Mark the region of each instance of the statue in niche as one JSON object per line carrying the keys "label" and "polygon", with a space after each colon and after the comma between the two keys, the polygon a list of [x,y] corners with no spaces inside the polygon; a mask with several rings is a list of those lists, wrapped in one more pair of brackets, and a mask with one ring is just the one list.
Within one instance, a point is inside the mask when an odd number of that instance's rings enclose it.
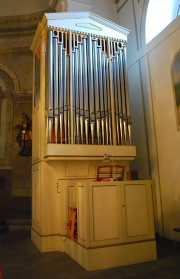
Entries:
{"label": "statue in niche", "polygon": [[22,156],[31,156],[32,154],[32,123],[28,116],[25,112],[22,112],[22,121],[16,126],[19,130],[18,134],[16,135],[16,139],[19,145],[20,149],[19,153],[18,154]]}

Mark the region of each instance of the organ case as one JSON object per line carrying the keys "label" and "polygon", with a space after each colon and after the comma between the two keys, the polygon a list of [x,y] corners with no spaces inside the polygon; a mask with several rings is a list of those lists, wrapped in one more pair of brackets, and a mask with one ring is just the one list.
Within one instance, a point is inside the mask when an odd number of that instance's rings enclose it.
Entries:
{"label": "organ case", "polygon": [[[39,99],[44,110],[45,120],[40,129],[44,128],[43,138],[41,146],[44,156],[49,156],[53,154],[60,155],[60,149],[66,150],[66,145],[71,146],[73,155],[78,155],[75,150],[77,149],[77,145],[81,145],[81,149],[84,150],[84,156],[87,155],[88,146],[94,146],[92,154],[96,157],[97,146],[101,150],[100,154],[102,157],[104,150],[101,146],[106,146],[108,152],[113,156],[121,155],[124,149],[127,156],[135,157],[135,148],[131,142],[131,125],[132,127],[130,112],[126,65],[126,46],[128,30],[91,13],[76,13],[54,13],[45,15],[37,30],[36,34],[41,34],[41,43],[38,35],[36,35],[32,44],[32,48],[34,55],[34,73],[34,107],[38,106]],[[38,74],[39,69],[41,73],[40,78]],[[38,86],[39,82],[44,84]]]}

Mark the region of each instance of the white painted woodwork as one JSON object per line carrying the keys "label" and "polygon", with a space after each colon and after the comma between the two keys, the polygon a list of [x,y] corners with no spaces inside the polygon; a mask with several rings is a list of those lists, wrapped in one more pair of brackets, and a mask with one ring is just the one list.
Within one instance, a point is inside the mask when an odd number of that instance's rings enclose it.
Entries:
{"label": "white painted woodwork", "polygon": [[133,263],[154,260],[156,259],[156,251],[154,227],[154,220],[152,208],[152,196],[151,181],[133,181],[105,182],[81,181],[74,187],[77,197],[78,227],[78,238],[77,242],[67,237],[64,243],[64,251],[68,254],[87,270],[92,270],[111,267]]}
{"label": "white painted woodwork", "polygon": [[118,246],[114,245],[110,246],[98,247],[95,249],[87,249],[83,246],[79,245],[75,242],[73,242],[68,238],[66,238],[65,243],[65,252],[69,255],[83,267],[88,271],[91,271],[116,267],[121,266],[140,263],[149,261],[153,261],[157,258],[156,251],[156,244],[154,240],[146,242],[142,242],[136,243],[136,242],[125,245],[120,245]]}
{"label": "white painted woodwork", "polygon": [[131,181],[109,182],[84,182],[78,182],[78,190],[74,190],[78,192],[77,202],[78,216],[81,216],[78,219],[78,241],[79,243],[88,247],[104,245],[149,239],[154,239],[154,221],[152,203],[152,194],[151,181]]}
{"label": "white painted woodwork", "polygon": [[49,27],[54,26],[52,27],[63,28],[70,30],[82,32],[85,32],[102,36],[104,36],[116,38],[124,40],[127,40],[127,36],[129,32],[130,31],[126,29],[117,24],[110,21],[106,20],[99,16],[89,12],[81,12],[77,13],[70,12],[66,13],[60,12],[62,13],[46,13],[42,21],[43,26],[44,24],[48,24]]}
{"label": "white painted woodwork", "polygon": [[[137,236],[141,235],[145,235],[148,234],[148,216],[147,207],[146,190],[145,185],[136,185],[136,187],[133,186],[135,185],[125,185],[125,204],[126,224],[126,229],[127,237]],[[133,217],[136,216],[136,218]]]}

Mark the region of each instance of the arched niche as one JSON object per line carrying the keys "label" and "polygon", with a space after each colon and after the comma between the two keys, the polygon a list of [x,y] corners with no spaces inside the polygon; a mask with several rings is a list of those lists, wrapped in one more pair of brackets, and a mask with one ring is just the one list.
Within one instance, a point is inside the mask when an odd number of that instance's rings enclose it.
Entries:
{"label": "arched niche", "polygon": [[178,130],[180,130],[180,50],[176,55],[173,62],[172,67],[172,78],[174,93],[175,107],[177,123]]}
{"label": "arched niche", "polygon": [[8,67],[6,65],[0,64],[0,85],[3,91],[13,90],[15,91],[19,91],[20,89],[19,81],[18,80],[14,72]]}
{"label": "arched niche", "polygon": [[18,92],[20,89],[19,82],[14,72],[8,67],[6,65],[0,64],[0,169],[10,168],[11,157],[12,137],[12,128],[11,130],[12,124],[13,102],[13,92]]}
{"label": "arched niche", "polygon": [[1,91],[5,92],[6,91],[12,91],[14,89],[14,85],[13,82],[8,74],[4,71],[0,69],[0,83]]}

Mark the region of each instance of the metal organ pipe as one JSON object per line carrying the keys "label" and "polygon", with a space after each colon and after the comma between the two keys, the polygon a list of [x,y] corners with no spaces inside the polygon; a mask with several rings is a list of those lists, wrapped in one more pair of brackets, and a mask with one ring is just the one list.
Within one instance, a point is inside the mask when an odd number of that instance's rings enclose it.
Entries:
{"label": "metal organ pipe", "polygon": [[122,124],[124,136],[124,145],[128,145],[129,143],[129,136],[128,125],[128,121],[129,115],[127,107],[128,103],[127,102],[127,86],[125,74],[125,66],[124,51],[124,47],[120,48],[120,57],[121,69],[120,73],[121,77],[121,81],[122,99],[122,109],[123,107],[122,114]]}
{"label": "metal organ pipe", "polygon": [[64,33],[64,41],[63,56],[63,60],[64,68],[63,72],[64,72],[63,86],[64,104],[64,143],[66,143],[67,145],[69,136],[68,133],[68,109],[69,93],[68,95],[69,89],[69,56],[67,54],[67,45],[68,47],[67,40],[67,33]]}
{"label": "metal organ pipe", "polygon": [[131,145],[131,123],[132,125],[130,117],[129,98],[129,94],[128,85],[127,76],[126,61],[127,61],[126,54],[126,48],[127,47],[123,46],[123,54],[124,52],[123,58],[124,72],[123,70],[124,76],[124,83],[126,95],[126,102],[127,118],[127,128],[128,140],[127,145]]}
{"label": "metal organ pipe", "polygon": [[76,129],[75,138],[75,143],[80,143],[80,103],[79,86],[79,61],[78,57],[79,53],[78,46],[78,38],[77,33],[74,37],[73,35],[75,41],[74,42],[74,79],[75,84],[74,84],[75,102],[75,125]]}
{"label": "metal organ pipe", "polygon": [[84,100],[84,108],[85,126],[85,143],[88,144],[89,142],[89,129],[90,117],[89,104],[89,100],[88,83],[88,75],[87,58],[87,39],[84,35],[82,38],[82,47],[83,45],[82,54],[82,62],[83,60],[82,71],[83,86]]}
{"label": "metal organ pipe", "polygon": [[79,105],[80,123],[80,143],[83,144],[84,142],[84,119],[85,121],[84,114],[84,98],[83,81],[83,52],[82,50],[83,46],[82,37],[80,34],[78,37],[78,47],[79,51],[78,55],[79,65],[79,74],[78,78],[79,86]]}
{"label": "metal organ pipe", "polygon": [[48,143],[51,143],[52,141],[53,122],[54,117],[53,102],[54,104],[53,89],[53,31],[49,31],[48,33],[47,50],[47,57],[46,78],[48,82],[47,85],[47,96],[46,96],[48,112],[47,126],[48,134]]}
{"label": "metal organ pipe", "polygon": [[63,89],[64,73],[64,69],[65,65],[63,63],[63,47],[64,39],[63,41],[64,34],[63,32],[59,32],[59,59],[58,63],[59,67],[59,142],[62,143],[63,143],[63,137],[64,131],[63,127],[64,115],[64,94]]}
{"label": "metal organ pipe", "polygon": [[94,99],[94,88],[93,71],[92,53],[92,37],[90,34],[87,39],[87,41],[88,47],[87,45],[88,55],[87,57],[88,61],[88,73],[89,95],[89,100],[90,118],[90,143],[93,144],[95,143],[94,138],[95,140],[95,111],[94,106],[95,108]]}
{"label": "metal organ pipe", "polygon": [[102,41],[103,40],[99,39],[97,41],[97,52],[98,70],[98,75],[99,91],[100,109],[100,127],[101,125],[100,134],[100,139],[99,144],[105,144],[105,130],[104,107],[104,96],[103,89],[102,70],[103,66],[102,61]]}
{"label": "metal organ pipe", "polygon": [[48,119],[47,123],[48,127],[48,143],[74,144],[121,145],[131,145],[131,130],[129,110],[129,102],[127,85],[126,60],[125,47],[121,42],[117,40],[97,37],[93,35],[89,35],[65,31],[49,30],[48,32],[46,77],[48,78],[48,84],[46,92],[48,103]]}
{"label": "metal organ pipe", "polygon": [[100,89],[99,78],[98,74],[100,69],[98,68],[97,55],[97,39],[93,39],[92,44],[92,48],[93,62],[93,71],[94,83],[94,87],[95,105],[95,122],[96,132],[97,140],[97,144],[100,144],[100,121],[101,117],[100,104]]}
{"label": "metal organ pipe", "polygon": [[106,47],[106,42],[108,42],[104,39],[103,38],[102,45],[102,76],[103,92],[104,110],[104,119],[103,117],[104,125],[103,143],[104,144],[110,144],[109,137],[109,124],[108,117],[111,112],[110,112],[108,107],[109,95],[109,87],[108,82],[109,84],[108,75],[108,64],[105,62],[107,62]]}
{"label": "metal organ pipe", "polygon": [[54,96],[54,104],[53,108],[54,114],[54,128],[55,136],[54,140],[56,144],[58,141],[58,124],[59,106],[59,91],[58,74],[58,34],[55,30],[54,32],[53,37],[53,70],[54,70],[53,74],[53,78]]}
{"label": "metal organ pipe", "polygon": [[72,94],[71,99],[71,117],[72,127],[71,132],[72,142],[75,143],[75,131],[76,133],[75,126],[75,109],[76,103],[74,91],[75,85],[75,69],[74,71],[75,63],[74,53],[75,51],[75,45],[74,47],[75,42],[73,38],[76,35],[72,34],[72,45],[70,41],[71,47],[71,54],[70,59],[71,57],[71,68],[70,66],[71,72],[71,89],[70,93]]}

